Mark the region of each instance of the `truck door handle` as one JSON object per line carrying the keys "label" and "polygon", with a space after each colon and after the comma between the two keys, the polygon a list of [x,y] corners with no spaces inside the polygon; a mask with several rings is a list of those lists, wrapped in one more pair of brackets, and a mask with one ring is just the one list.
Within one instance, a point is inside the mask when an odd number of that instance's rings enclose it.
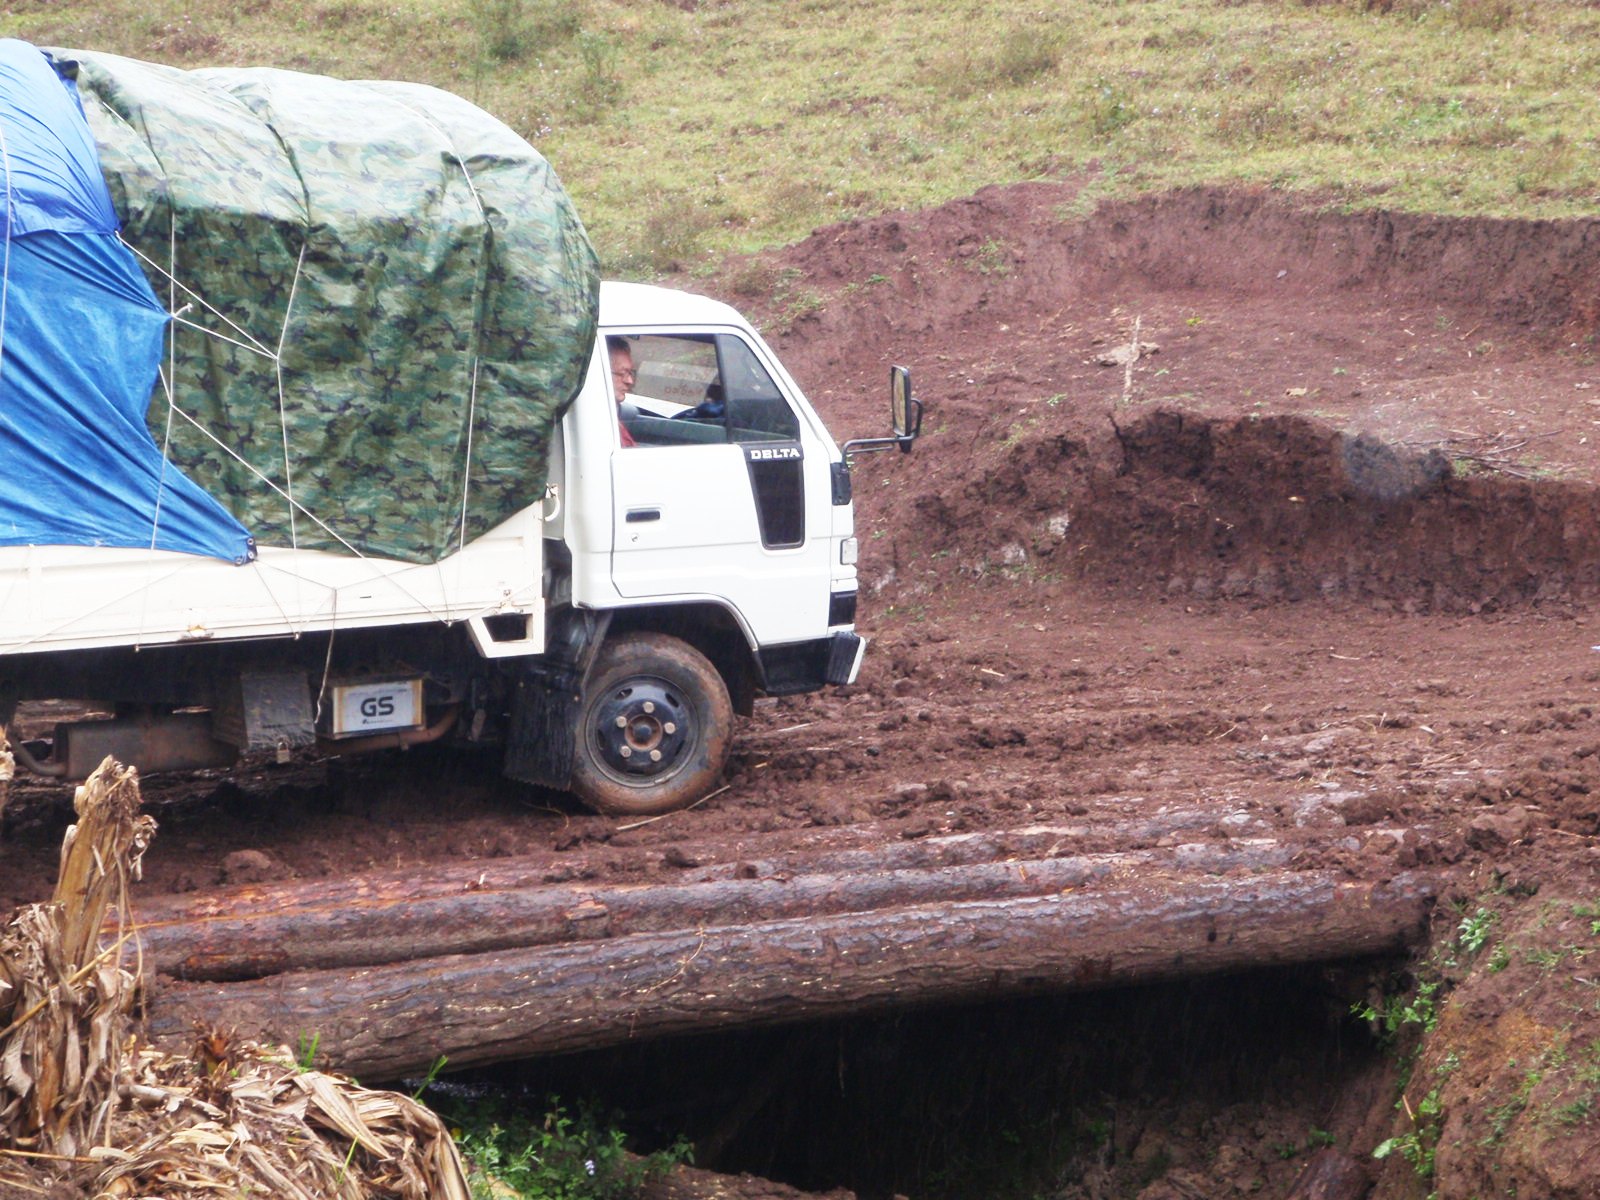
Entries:
{"label": "truck door handle", "polygon": [[625,523],[637,523],[660,520],[662,511],[658,508],[640,508],[627,510],[625,517]]}

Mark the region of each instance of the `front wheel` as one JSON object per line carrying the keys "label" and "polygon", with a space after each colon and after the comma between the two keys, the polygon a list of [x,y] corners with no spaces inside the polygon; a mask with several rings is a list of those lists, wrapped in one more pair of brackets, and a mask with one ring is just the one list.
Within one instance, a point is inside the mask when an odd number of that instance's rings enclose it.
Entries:
{"label": "front wheel", "polygon": [[721,774],[730,749],[733,714],[727,689],[718,671],[703,654],[677,638],[655,633],[627,633],[605,644],[595,662],[579,713],[571,789],[583,801],[600,812],[616,815],[653,815],[680,809],[706,796]]}

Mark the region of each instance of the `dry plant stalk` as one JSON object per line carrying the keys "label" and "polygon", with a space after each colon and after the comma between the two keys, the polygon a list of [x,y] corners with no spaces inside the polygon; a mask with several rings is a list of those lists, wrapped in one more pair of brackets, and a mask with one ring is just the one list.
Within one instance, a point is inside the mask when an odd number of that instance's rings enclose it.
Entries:
{"label": "dry plant stalk", "polygon": [[[140,1045],[129,1019],[138,976],[121,965],[133,939],[126,892],[154,831],[154,820],[141,814],[136,772],[107,759],[76,793],[77,822],[64,837],[59,881],[52,902],[21,908],[0,935],[0,1195],[192,1198],[265,1194],[295,1200],[470,1200],[464,1169],[449,1133],[435,1114],[406,1096],[368,1090],[338,1076],[300,1069],[286,1048],[271,1049],[202,1030],[192,1056]],[[113,910],[119,923],[109,945],[101,946],[101,929]]]}
{"label": "dry plant stalk", "polygon": [[63,841],[59,876],[52,902],[24,907],[0,936],[0,974],[8,985],[0,1006],[0,1123],[19,1149],[74,1157],[103,1135],[119,1072],[134,978],[121,968],[121,936],[105,951],[99,949],[99,932],[113,903],[125,914],[127,882],[137,876],[140,860],[154,830],[153,819],[139,814],[140,796],[135,772],[108,760],[76,791],[77,823],[69,827]]}
{"label": "dry plant stalk", "polygon": [[7,726],[0,724],[0,816],[2,816],[9,800],[9,793],[15,770],[15,762],[10,746]]}
{"label": "dry plant stalk", "polygon": [[1568,467],[1553,463],[1542,469],[1535,468],[1522,461],[1518,454],[1533,442],[1558,437],[1564,430],[1521,436],[1503,433],[1481,434],[1450,430],[1445,437],[1431,440],[1404,442],[1408,447],[1442,451],[1454,462],[1485,473],[1500,474],[1519,479],[1533,479],[1542,474],[1562,474]]}

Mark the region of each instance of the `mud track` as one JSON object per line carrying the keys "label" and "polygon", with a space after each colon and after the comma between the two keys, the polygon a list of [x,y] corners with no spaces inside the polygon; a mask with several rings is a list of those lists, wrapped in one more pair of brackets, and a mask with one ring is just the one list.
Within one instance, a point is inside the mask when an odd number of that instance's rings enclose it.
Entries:
{"label": "mud track", "polygon": [[[881,429],[887,361],[911,363],[929,415],[916,455],[863,458],[856,471],[864,627],[873,640],[861,681],[847,692],[762,703],[740,735],[726,790],[698,809],[646,824],[619,823],[495,782],[482,762],[441,753],[152,784],[161,831],[147,864],[147,890],[165,892],[519,857],[550,882],[692,881],[698,873],[961,833],[1069,823],[1077,831],[1062,856],[1273,840],[1291,866],[1373,881],[1422,867],[1444,873],[1447,897],[1593,894],[1600,816],[1599,638],[1600,372],[1592,358],[1600,304],[1600,224],[1470,222],[1289,210],[1262,195],[1198,192],[1108,208],[1077,219],[1071,184],[992,190],[944,209],[829,228],[779,256],[731,264],[716,286],[764,322],[785,361],[841,439]],[[63,808],[58,792],[31,784],[7,814],[3,899],[14,903],[46,892]],[[1584,1194],[1554,1189],[1552,1171],[1576,1157],[1555,1143],[1506,1169],[1540,1194]],[[1494,1030],[1505,1000],[1489,1005],[1478,1052],[1486,1064],[1508,1057]],[[1385,1112],[1340,1134],[1382,1137]],[[1392,1170],[1380,1195],[1405,1194]]]}

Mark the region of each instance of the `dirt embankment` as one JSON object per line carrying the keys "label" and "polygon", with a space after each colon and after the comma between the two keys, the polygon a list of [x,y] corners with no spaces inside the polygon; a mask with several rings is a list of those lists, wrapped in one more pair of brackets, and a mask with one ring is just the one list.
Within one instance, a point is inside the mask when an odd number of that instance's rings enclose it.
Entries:
{"label": "dirt embankment", "polygon": [[[693,881],[698,870],[971,832],[1070,823],[1060,855],[1272,844],[1288,864],[1370,881],[1421,868],[1446,877],[1435,948],[1407,979],[1372,979],[1372,1003],[1416,1006],[1419,984],[1433,984],[1428,1021],[1397,1018],[1397,1041],[1331,1110],[1325,1093],[1285,1088],[1225,1117],[1185,1109],[1154,1154],[1113,1137],[1039,1181],[1058,1197],[1282,1194],[1298,1166],[1273,1152],[1285,1129],[1316,1129],[1373,1178],[1383,1199],[1516,1185],[1524,1195],[1585,1196],[1600,1188],[1592,1052],[1600,1026],[1586,995],[1600,806],[1596,601],[1600,599],[1600,374],[1592,355],[1600,298],[1600,224],[1473,222],[1291,210],[1267,195],[1199,192],[1109,206],[1080,218],[1072,184],[990,190],[943,209],[828,228],[782,254],[730,266],[716,287],[758,317],[839,438],[882,430],[887,362],[911,363],[929,414],[916,454],[863,457],[855,470],[862,553],[862,623],[874,642],[860,683],[844,692],[764,703],[739,737],[727,791],[697,810],[633,828],[495,782],[477,761],[435,756],[153,785],[163,830],[146,864],[150,889],[176,891],[519,856],[553,882]],[[61,807],[40,787],[7,812],[5,896],[30,900],[47,889]],[[1399,1108],[1396,1062],[1430,1023]],[[1147,1112],[1125,1125],[1154,1131],[1163,1110],[1153,1087]],[[1221,1136],[1228,1162],[1202,1151]]]}

